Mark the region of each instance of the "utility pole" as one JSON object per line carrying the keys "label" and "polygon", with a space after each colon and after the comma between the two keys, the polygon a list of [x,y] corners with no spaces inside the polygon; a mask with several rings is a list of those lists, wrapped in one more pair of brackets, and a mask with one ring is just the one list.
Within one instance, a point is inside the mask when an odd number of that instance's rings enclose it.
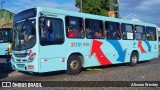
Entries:
{"label": "utility pole", "polygon": [[120,18],[120,9],[119,4],[119,0],[117,1],[118,3],[118,18]]}
{"label": "utility pole", "polygon": [[80,12],[82,12],[82,0],[80,0]]}
{"label": "utility pole", "polygon": [[113,0],[110,0],[110,11],[108,12],[108,16],[113,17],[115,17],[114,10]]}
{"label": "utility pole", "polygon": [[[115,15],[115,11],[117,13],[117,16],[119,19],[120,15],[119,14],[119,0],[110,0],[110,12],[114,13]],[[115,5],[118,9],[117,11],[116,11],[115,10]]]}
{"label": "utility pole", "polygon": [[2,10],[3,8],[3,4],[6,2],[4,1],[0,1],[1,7]]}
{"label": "utility pole", "polygon": [[113,4],[113,0],[110,0],[110,11],[114,11]]}

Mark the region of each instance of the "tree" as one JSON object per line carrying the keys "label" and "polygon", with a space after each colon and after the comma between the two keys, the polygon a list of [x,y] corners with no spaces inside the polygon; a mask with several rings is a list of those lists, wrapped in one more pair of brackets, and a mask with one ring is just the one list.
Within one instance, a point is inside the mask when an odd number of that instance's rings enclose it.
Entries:
{"label": "tree", "polygon": [[[82,8],[83,12],[82,10],[83,13],[96,14],[97,15],[108,16],[108,12],[110,9],[110,1],[108,0],[83,0],[82,4]],[[80,8],[80,0],[75,0],[75,6],[78,8]],[[116,1],[115,3],[117,3]]]}
{"label": "tree", "polygon": [[[106,1],[108,0],[83,0],[82,5],[83,13],[86,13],[99,15],[108,16],[108,10],[106,9],[110,8],[107,6],[109,6],[107,2]],[[80,8],[80,0],[76,0],[75,2],[75,6],[78,8]]]}

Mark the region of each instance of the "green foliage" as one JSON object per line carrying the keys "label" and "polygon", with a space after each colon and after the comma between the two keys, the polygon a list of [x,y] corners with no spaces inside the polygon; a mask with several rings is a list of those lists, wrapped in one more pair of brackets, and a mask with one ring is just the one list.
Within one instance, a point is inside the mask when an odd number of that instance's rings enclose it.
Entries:
{"label": "green foliage", "polygon": [[[83,13],[87,13],[99,15],[108,16],[109,4],[109,2],[106,2],[109,0],[83,0],[82,6],[83,5],[82,7],[83,11]],[[75,6],[78,8],[80,8],[80,0],[76,0],[75,2]]]}
{"label": "green foliage", "polygon": [[[93,14],[105,16],[108,16],[108,12],[110,9],[110,0],[81,0],[83,1],[82,4],[82,12],[85,13]],[[75,0],[75,6],[78,8],[80,8],[80,0]],[[113,3],[116,4],[118,3],[117,0],[113,0]],[[119,10],[118,9],[118,7],[114,7],[115,11]],[[116,18],[117,17],[117,13],[115,13]]]}
{"label": "green foliage", "polygon": [[102,9],[100,13],[100,15],[104,16],[108,16],[108,11],[103,9]]}
{"label": "green foliage", "polygon": [[15,15],[15,14],[7,10],[3,9],[1,9],[0,12],[0,19],[4,18],[5,19],[13,19]]}

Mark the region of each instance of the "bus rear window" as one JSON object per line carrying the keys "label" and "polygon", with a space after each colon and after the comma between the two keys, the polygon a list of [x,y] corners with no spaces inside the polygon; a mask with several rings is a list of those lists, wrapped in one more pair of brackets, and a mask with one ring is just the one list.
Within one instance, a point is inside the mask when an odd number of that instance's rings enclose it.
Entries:
{"label": "bus rear window", "polygon": [[4,29],[2,30],[1,28],[0,33],[0,42],[7,42],[12,39],[12,30],[10,29]]}

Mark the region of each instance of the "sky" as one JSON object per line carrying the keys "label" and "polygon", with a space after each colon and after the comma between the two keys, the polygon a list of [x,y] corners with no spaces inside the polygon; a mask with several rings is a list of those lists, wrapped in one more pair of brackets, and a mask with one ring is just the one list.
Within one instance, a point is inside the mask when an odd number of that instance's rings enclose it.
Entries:
{"label": "sky", "polygon": [[[156,25],[160,26],[160,0],[118,0],[121,2],[119,3],[120,9],[120,15],[121,17],[129,20],[134,19],[138,19],[144,22],[150,22],[148,23],[158,24]],[[21,11],[26,9],[31,8],[38,6],[49,7],[60,9],[72,11],[77,12],[79,11],[79,9],[75,7],[75,0],[0,0],[1,1],[5,1],[4,5],[3,3],[3,8],[4,8],[16,14],[17,13]]]}

